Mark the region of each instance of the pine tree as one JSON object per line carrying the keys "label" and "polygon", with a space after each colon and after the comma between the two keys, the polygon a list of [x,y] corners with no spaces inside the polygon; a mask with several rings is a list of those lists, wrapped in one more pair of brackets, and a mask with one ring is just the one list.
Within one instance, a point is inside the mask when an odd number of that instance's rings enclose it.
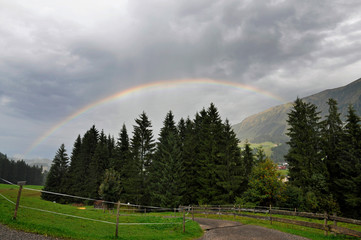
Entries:
{"label": "pine tree", "polygon": [[244,146],[241,153],[242,165],[242,172],[243,180],[241,184],[241,191],[242,193],[247,190],[250,176],[252,171],[253,166],[255,165],[255,161],[253,153],[253,149],[251,148],[250,144],[246,139],[246,143],[245,141]]}
{"label": "pine tree", "polygon": [[338,167],[340,170],[340,174],[338,178],[335,182],[339,190],[338,200],[342,211],[347,216],[355,218],[361,218],[361,144],[361,134],[360,117],[356,115],[354,108],[350,104],[346,122],[344,129],[344,134],[341,143],[341,156],[338,162]]}
{"label": "pine tree", "polygon": [[[77,195],[78,194],[80,190],[80,186],[77,182],[79,175],[83,168],[80,157],[81,157],[81,148],[82,144],[81,137],[79,134],[78,136],[74,143],[70,161],[71,159],[68,173],[65,181],[64,186],[68,189],[66,193],[73,195]],[[77,201],[74,199],[67,199],[68,202]]]}
{"label": "pine tree", "polygon": [[[47,191],[55,192],[60,193],[64,193],[65,191],[63,183],[64,183],[66,174],[67,174],[68,168],[68,162],[69,158],[68,158],[64,144],[62,144],[58,150],[53,160],[53,162],[48,174],[45,186],[44,185],[44,190]],[[45,193],[43,192],[41,196],[43,199],[53,201],[57,201],[61,199],[59,196]]]}
{"label": "pine tree", "polygon": [[120,175],[121,181],[121,185],[123,192],[121,198],[122,201],[127,202],[132,201],[131,196],[132,191],[128,192],[131,188],[132,190],[134,186],[131,180],[133,177],[137,175],[137,168],[135,164],[134,165],[131,156],[129,138],[125,124],[124,123],[120,132],[118,140],[116,146],[114,161],[112,162],[111,167],[115,169]]}
{"label": "pine tree", "polygon": [[148,118],[144,111],[139,117],[139,118],[135,120],[136,124],[134,127],[133,136],[131,140],[131,144],[132,164],[136,171],[134,175],[127,179],[128,183],[126,185],[131,188],[125,189],[129,196],[131,201],[140,204],[145,204],[149,203],[150,199],[150,195],[148,187],[149,182],[148,173],[150,165],[152,161],[155,148],[155,145],[151,128],[151,123]]}
{"label": "pine tree", "polygon": [[105,170],[109,168],[109,157],[110,159],[108,140],[105,135],[103,130],[102,130],[93,156],[92,157],[91,162],[89,165],[89,173],[91,177],[88,182],[87,185],[89,190],[88,195],[90,198],[94,198],[96,199],[99,197],[98,192],[99,187],[102,181],[104,176]]}
{"label": "pine tree", "polygon": [[184,181],[183,177],[184,173],[181,148],[180,140],[176,126],[175,127],[174,117],[171,111],[166,116],[158,139],[157,148],[152,165],[150,175],[150,184],[153,204],[165,207],[176,207],[180,205],[184,190]]}
{"label": "pine tree", "polygon": [[80,188],[80,192],[77,193],[77,195],[88,197],[90,197],[94,191],[93,186],[88,183],[92,182],[93,177],[91,174],[90,169],[90,165],[94,156],[98,143],[99,137],[99,133],[95,126],[93,125],[84,135],[82,141],[81,151],[80,158],[82,167],[80,172],[78,176],[77,177],[77,184],[78,184]]}
{"label": "pine tree", "polygon": [[265,152],[262,146],[260,146],[257,150],[255,163],[256,165],[261,163],[265,161],[266,161],[266,157]]}
{"label": "pine tree", "polygon": [[339,178],[340,168],[339,170],[338,163],[340,160],[340,156],[341,148],[340,144],[343,134],[343,129],[342,122],[340,118],[340,113],[338,112],[337,103],[333,98],[328,100],[329,109],[328,114],[325,119],[322,123],[322,131],[321,129],[322,137],[322,146],[321,144],[322,151],[322,155],[327,168],[328,178],[327,177],[328,186],[330,193],[339,198],[342,197],[339,193],[339,191],[337,188],[337,184],[335,184],[335,180]]}
{"label": "pine tree", "polygon": [[285,157],[286,160],[289,164],[289,170],[290,182],[293,186],[301,188],[306,200],[305,205],[308,211],[322,211],[327,209],[329,204],[327,196],[329,192],[327,185],[327,169],[321,154],[321,147],[320,118],[316,106],[310,103],[304,103],[301,99],[297,98],[287,120],[289,127],[287,135],[291,138],[288,143],[290,147],[289,151]]}
{"label": "pine tree", "polygon": [[243,168],[241,160],[241,151],[238,145],[239,140],[236,137],[228,120],[227,119],[223,125],[223,141],[219,142],[221,149],[219,156],[221,160],[216,166],[217,182],[216,184],[222,189],[220,194],[215,198],[219,204],[227,204],[235,202],[235,197],[241,193],[241,185],[244,180],[243,173]]}
{"label": "pine tree", "polygon": [[186,191],[183,196],[183,204],[187,205],[194,204],[198,204],[198,189],[201,187],[198,185],[197,176],[198,176],[197,171],[198,166],[197,161],[196,151],[198,142],[196,139],[196,134],[195,125],[193,121],[188,118],[185,121],[184,126],[182,126],[181,120],[178,125],[179,136],[181,137],[181,154],[183,161],[184,177],[185,187]]}

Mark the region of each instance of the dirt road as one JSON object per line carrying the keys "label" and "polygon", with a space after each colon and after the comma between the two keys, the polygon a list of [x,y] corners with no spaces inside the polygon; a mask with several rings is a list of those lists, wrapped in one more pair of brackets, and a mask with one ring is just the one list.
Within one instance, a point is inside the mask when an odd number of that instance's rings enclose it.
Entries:
{"label": "dirt road", "polygon": [[41,235],[30,233],[28,233],[12,229],[11,229],[6,226],[0,224],[0,240],[55,240],[60,238],[53,238]]}
{"label": "dirt road", "polygon": [[308,239],[299,236],[293,235],[270,229],[258,226],[248,225],[244,225],[241,223],[237,222],[220,220],[200,218],[195,218],[195,221],[197,221],[205,232],[204,236],[198,240],[266,240],[306,240]]}

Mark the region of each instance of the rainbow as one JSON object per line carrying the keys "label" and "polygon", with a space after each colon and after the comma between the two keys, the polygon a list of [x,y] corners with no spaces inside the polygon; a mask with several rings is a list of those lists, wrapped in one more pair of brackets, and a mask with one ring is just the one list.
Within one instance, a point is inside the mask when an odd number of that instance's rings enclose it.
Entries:
{"label": "rainbow", "polygon": [[127,96],[133,93],[145,91],[152,89],[158,89],[173,88],[179,86],[197,84],[201,84],[222,86],[226,86],[244,90],[251,92],[260,94],[280,102],[284,104],[285,100],[269,92],[252,86],[234,82],[221,80],[207,79],[181,79],[179,80],[158,81],[140,85],[126,89],[106,97],[91,103],[83,107],[72,114],[68,116],[62,120],[45,132],[33,142],[23,155],[25,156],[35,149],[39,145],[47,139],[51,135],[56,131],[74,119],[93,108],[123,97]]}

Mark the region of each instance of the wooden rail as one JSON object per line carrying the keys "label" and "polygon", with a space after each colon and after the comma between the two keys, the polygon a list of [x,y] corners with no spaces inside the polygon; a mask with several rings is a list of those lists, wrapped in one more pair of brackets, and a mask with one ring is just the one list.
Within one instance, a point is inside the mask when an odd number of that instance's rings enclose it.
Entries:
{"label": "wooden rail", "polygon": [[[228,207],[216,206],[202,207],[196,206],[198,207],[183,206],[184,209],[192,213],[193,218],[195,213],[203,214],[207,215],[211,214],[222,215],[229,215],[252,218],[271,221],[278,222],[286,223],[296,225],[324,230],[326,236],[330,232],[337,234],[341,234],[358,237],[361,237],[361,232],[347,228],[343,227],[337,226],[337,222],[349,223],[350,224],[361,225],[361,221],[354,219],[339,217],[334,215],[315,213],[281,210],[263,207],[261,208],[246,208],[234,207],[226,206]],[[295,216],[314,219],[324,220],[324,223],[315,223],[297,220],[283,218],[277,217],[273,217],[274,214],[279,215],[291,216]],[[247,214],[248,213],[257,213],[268,214],[268,216],[263,216]],[[328,224],[328,221],[333,221],[333,225]]]}

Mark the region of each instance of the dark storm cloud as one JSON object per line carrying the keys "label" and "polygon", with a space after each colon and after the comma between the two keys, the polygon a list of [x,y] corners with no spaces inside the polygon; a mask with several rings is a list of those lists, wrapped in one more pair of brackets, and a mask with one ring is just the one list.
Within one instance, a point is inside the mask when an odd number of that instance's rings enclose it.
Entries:
{"label": "dark storm cloud", "polygon": [[[211,78],[249,84],[267,90],[288,100],[327,88],[340,86],[358,78],[361,61],[361,19],[359,15],[361,8],[359,1],[281,1],[275,0],[231,1],[211,0],[183,1],[123,1],[77,1],[73,3],[61,1],[26,2],[25,1],[0,1],[0,47],[2,51],[0,58],[0,101],[1,113],[9,119],[16,116],[29,122],[34,120],[41,122],[57,122],[88,104],[127,88],[154,81],[187,78]],[[229,111],[226,117],[237,119],[268,105],[245,107],[237,97],[237,93],[230,94],[231,100],[213,96],[214,92],[203,90],[202,95],[204,99],[216,99],[221,109],[243,109],[247,112]],[[154,110],[150,103],[141,107],[157,113],[164,110]],[[169,106],[179,106],[179,99],[175,99]],[[187,96],[184,89],[177,94]],[[201,99],[195,98],[199,105]],[[6,120],[5,126],[12,121]]]}

